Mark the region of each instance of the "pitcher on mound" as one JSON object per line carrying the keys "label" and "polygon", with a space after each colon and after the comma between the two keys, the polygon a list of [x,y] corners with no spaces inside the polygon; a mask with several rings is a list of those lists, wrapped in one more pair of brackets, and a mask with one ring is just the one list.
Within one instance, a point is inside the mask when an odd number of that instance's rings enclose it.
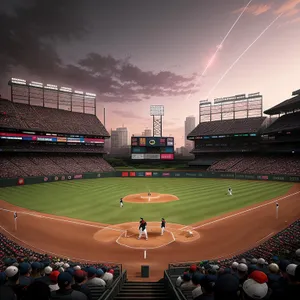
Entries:
{"label": "pitcher on mound", "polygon": [[146,226],[147,228],[147,222],[142,218],[140,218],[139,232],[139,236],[138,238],[139,240],[144,233],[146,240],[148,240],[148,236]]}

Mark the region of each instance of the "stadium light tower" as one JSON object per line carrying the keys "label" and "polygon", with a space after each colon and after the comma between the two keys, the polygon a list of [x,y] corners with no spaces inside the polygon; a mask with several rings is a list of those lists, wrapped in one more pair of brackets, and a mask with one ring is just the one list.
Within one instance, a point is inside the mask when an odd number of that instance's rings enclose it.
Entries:
{"label": "stadium light tower", "polygon": [[153,118],[153,137],[162,137],[162,122],[164,114],[164,106],[162,105],[151,105],[150,108],[150,116],[154,117]]}

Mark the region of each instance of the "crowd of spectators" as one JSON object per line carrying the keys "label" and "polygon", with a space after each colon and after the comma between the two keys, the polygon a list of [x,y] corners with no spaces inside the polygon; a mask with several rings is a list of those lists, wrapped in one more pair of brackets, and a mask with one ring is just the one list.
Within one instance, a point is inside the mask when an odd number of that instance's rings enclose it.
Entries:
{"label": "crowd of spectators", "polygon": [[231,155],[231,156],[218,161],[208,168],[209,171],[245,173],[246,174],[253,174],[257,173],[261,174],[278,175],[300,175],[300,157],[295,155],[294,156],[290,156],[272,155],[268,156],[250,155],[245,156],[239,155]]}
{"label": "crowd of spectators", "polygon": [[71,134],[76,134],[104,136],[109,136],[109,134],[101,122],[95,115],[68,111],[59,109],[28,105],[29,104],[16,103],[6,100],[0,98],[0,127],[5,128],[9,128],[27,130],[33,131],[34,130],[42,132],[49,132]]}
{"label": "crowd of spectators", "polygon": [[105,290],[110,288],[116,278],[120,275],[121,269],[119,265],[95,264],[90,264],[75,262],[65,259],[38,253],[23,247],[7,238],[7,237],[0,233],[0,300],[36,300],[63,299],[90,300],[97,300]]}
{"label": "crowd of spectators", "polygon": [[250,118],[235,119],[227,120],[222,120],[206,122],[202,122],[188,135],[194,137],[198,136],[213,135],[236,134],[249,133],[257,133],[260,129],[266,119],[265,117],[254,117]]}
{"label": "crowd of spectators", "polygon": [[186,268],[180,276],[176,275],[171,275],[174,283],[183,293],[187,299],[217,300],[221,299],[238,300],[264,299],[275,300],[293,300],[300,299],[300,219],[286,229],[273,237],[259,246],[242,254],[224,260],[206,261],[191,265],[183,264],[173,265],[169,271],[172,274],[175,269],[180,270]]}
{"label": "crowd of spectators", "polygon": [[0,159],[0,178],[15,178],[20,177],[41,176],[69,174],[80,174],[90,172],[107,172],[114,171],[113,167],[109,164],[101,157],[93,155],[83,155],[67,154],[63,155],[37,154],[29,153],[25,155],[3,155]]}
{"label": "crowd of spectators", "polygon": [[300,112],[294,112],[296,113],[286,114],[284,115],[279,118],[272,123],[264,132],[265,133],[274,133],[282,131],[289,130],[300,129]]}

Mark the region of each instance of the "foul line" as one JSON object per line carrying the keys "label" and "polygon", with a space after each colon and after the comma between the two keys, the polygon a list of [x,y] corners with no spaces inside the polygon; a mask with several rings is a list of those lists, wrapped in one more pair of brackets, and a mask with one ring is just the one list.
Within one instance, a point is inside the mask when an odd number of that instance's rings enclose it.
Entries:
{"label": "foul line", "polygon": [[119,232],[124,232],[125,230],[114,228],[107,226],[95,225],[82,222],[74,221],[63,219],[46,216],[43,215],[20,211],[13,211],[8,209],[2,208],[0,208],[0,210],[15,213],[13,212],[17,212],[19,214],[23,214],[31,216],[35,216],[35,217],[47,219],[64,222],[74,224],[80,225],[84,225],[90,227],[98,228],[103,229],[107,229]]}
{"label": "foul line", "polygon": [[[12,237],[22,243],[28,246],[29,247],[45,253],[55,255],[53,256],[60,257],[64,257],[68,260],[74,260],[80,262],[87,262],[99,264],[99,262],[91,260],[84,259],[73,257],[69,257],[65,255],[58,254],[47,250],[42,249],[32,245],[17,237],[0,225],[0,228],[6,232]],[[104,262],[107,263],[117,265],[121,265],[121,263],[111,262]],[[101,262],[100,263],[101,265]]]}
{"label": "foul line", "polygon": [[257,243],[259,243],[266,239],[270,236],[274,234],[274,232],[271,232],[271,233],[267,235],[261,239],[256,242]]}
{"label": "foul line", "polygon": [[[194,230],[210,225],[224,220],[238,216],[246,213],[257,209],[280,201],[298,194],[300,193],[300,191],[294,193],[293,194],[287,195],[278,199],[273,200],[267,203],[256,206],[245,210],[237,213],[232,214],[228,216],[212,221],[209,222],[192,228],[192,230]],[[182,230],[192,226],[188,225],[178,230]]]}

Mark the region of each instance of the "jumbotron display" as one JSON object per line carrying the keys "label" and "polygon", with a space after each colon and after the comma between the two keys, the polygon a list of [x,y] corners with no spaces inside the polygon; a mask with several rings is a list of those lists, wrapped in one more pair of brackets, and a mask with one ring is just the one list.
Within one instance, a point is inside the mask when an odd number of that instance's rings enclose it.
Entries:
{"label": "jumbotron display", "polygon": [[174,160],[174,137],[131,137],[131,159],[138,160]]}

